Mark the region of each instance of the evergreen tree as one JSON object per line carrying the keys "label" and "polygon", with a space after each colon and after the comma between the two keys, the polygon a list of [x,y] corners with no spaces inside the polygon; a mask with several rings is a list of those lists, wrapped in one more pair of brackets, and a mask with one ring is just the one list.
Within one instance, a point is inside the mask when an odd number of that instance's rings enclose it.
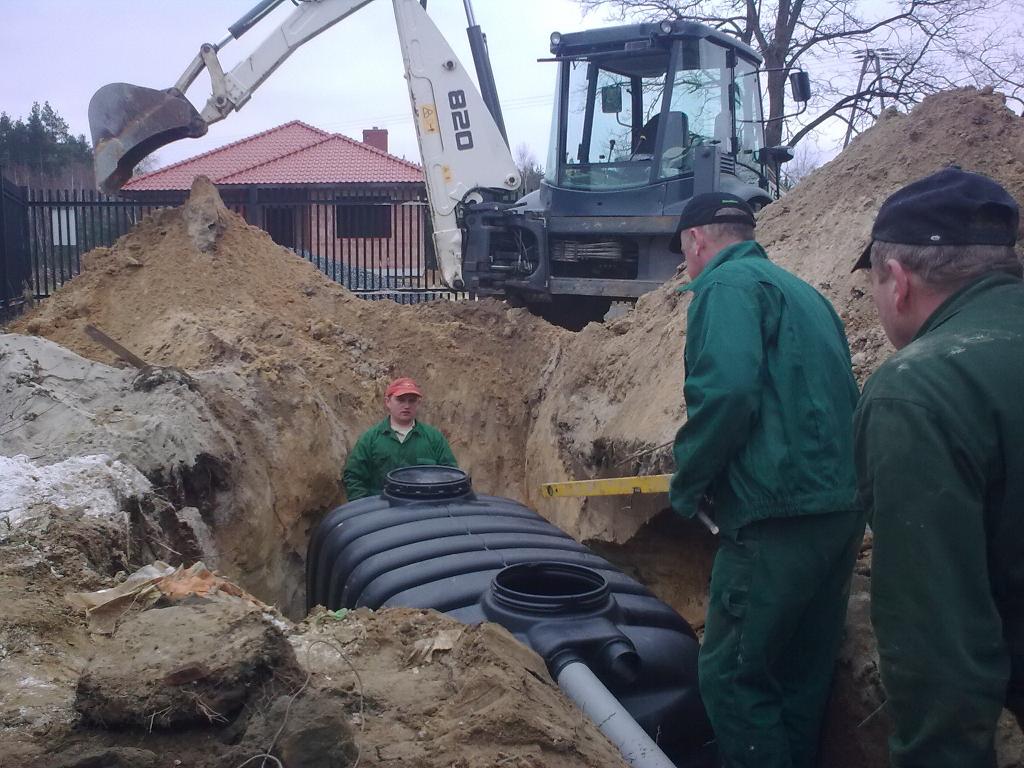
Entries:
{"label": "evergreen tree", "polygon": [[18,184],[40,187],[94,187],[91,168],[92,150],[84,135],[72,136],[68,124],[47,101],[41,105],[35,101],[26,119],[12,117],[5,112],[0,112],[0,164],[4,169],[4,174]]}

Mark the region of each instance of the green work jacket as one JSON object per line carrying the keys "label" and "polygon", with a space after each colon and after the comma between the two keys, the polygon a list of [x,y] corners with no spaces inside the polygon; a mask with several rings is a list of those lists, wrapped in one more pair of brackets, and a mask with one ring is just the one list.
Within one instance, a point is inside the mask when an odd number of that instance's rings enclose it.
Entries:
{"label": "green work jacket", "polygon": [[673,510],[692,518],[705,494],[712,500],[711,515],[723,529],[737,529],[756,520],[856,509],[853,458],[852,416],[858,395],[843,325],[829,302],[808,284],[771,262],[758,242],[746,241],[724,248],[693,281],[679,290],[692,292],[684,359],[687,420],[677,433],[674,446],[676,468],[669,491]]}
{"label": "green work jacket", "polygon": [[860,496],[874,534],[872,558],[872,612],[886,689],[898,722],[893,743],[894,765],[986,766],[991,755],[991,730],[1004,702],[1024,716],[1024,282],[1001,272],[977,279],[948,298],[925,323],[911,343],[891,357],[869,380],[856,414],[856,461]]}
{"label": "green work jacket", "polygon": [[361,434],[347,460],[343,477],[348,501],[382,493],[386,475],[394,469],[415,465],[433,465],[458,466],[445,436],[438,429],[417,421],[402,443],[391,427],[388,417]]}

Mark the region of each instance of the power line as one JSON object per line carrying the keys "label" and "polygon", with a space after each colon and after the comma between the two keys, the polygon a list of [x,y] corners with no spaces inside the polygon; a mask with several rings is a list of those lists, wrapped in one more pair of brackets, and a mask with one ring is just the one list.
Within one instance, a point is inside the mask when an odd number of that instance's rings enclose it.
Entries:
{"label": "power line", "polygon": [[[869,70],[873,69],[875,74],[875,82],[880,89],[883,83],[882,62],[886,62],[886,72],[902,58],[899,54],[887,48],[865,48],[865,50],[855,53],[853,58],[861,63],[861,67],[855,94],[861,94],[864,80]],[[851,112],[843,145],[844,150],[852,137],[854,122],[858,108],[866,112],[869,108],[874,95],[870,94],[863,107],[859,107],[856,101],[850,106]],[[883,111],[885,107],[884,96],[880,94],[879,98]]]}
{"label": "power line", "polygon": [[[324,123],[319,124],[326,129],[339,130],[364,127],[368,124],[383,127],[390,125],[407,124],[413,122],[413,115],[408,111],[375,117],[361,118],[357,120],[349,120]],[[548,104],[553,101],[553,97],[549,95],[540,95],[512,99],[502,102],[502,111],[518,111]]]}

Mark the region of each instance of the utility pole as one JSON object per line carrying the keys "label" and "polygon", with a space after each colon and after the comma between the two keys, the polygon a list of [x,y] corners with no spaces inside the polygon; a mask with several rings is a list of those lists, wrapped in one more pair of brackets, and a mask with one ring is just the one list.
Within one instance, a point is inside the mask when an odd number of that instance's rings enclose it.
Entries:
{"label": "utility pole", "polygon": [[[865,50],[854,55],[855,59],[861,62],[861,67],[855,94],[861,94],[865,78],[870,70],[874,71],[874,83],[880,90],[883,80],[881,61],[885,61],[887,65],[886,70],[891,65],[899,61],[900,56],[888,48],[865,48]],[[874,96],[868,96],[863,107],[859,106],[859,98],[851,106],[850,117],[843,145],[844,150],[852,138],[854,122],[859,108],[867,112]],[[879,97],[881,109],[885,110],[885,96],[879,93]]]}

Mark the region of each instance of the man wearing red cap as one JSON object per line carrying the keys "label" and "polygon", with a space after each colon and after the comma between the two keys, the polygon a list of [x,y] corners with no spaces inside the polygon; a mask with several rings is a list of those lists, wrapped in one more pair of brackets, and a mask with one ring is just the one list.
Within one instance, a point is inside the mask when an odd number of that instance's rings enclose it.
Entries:
{"label": "man wearing red cap", "polygon": [[398,378],[391,382],[386,389],[384,402],[388,416],[361,435],[348,457],[343,476],[348,501],[382,493],[385,476],[394,469],[414,465],[433,465],[458,466],[445,436],[438,430],[415,419],[422,396],[421,390],[411,378]]}

